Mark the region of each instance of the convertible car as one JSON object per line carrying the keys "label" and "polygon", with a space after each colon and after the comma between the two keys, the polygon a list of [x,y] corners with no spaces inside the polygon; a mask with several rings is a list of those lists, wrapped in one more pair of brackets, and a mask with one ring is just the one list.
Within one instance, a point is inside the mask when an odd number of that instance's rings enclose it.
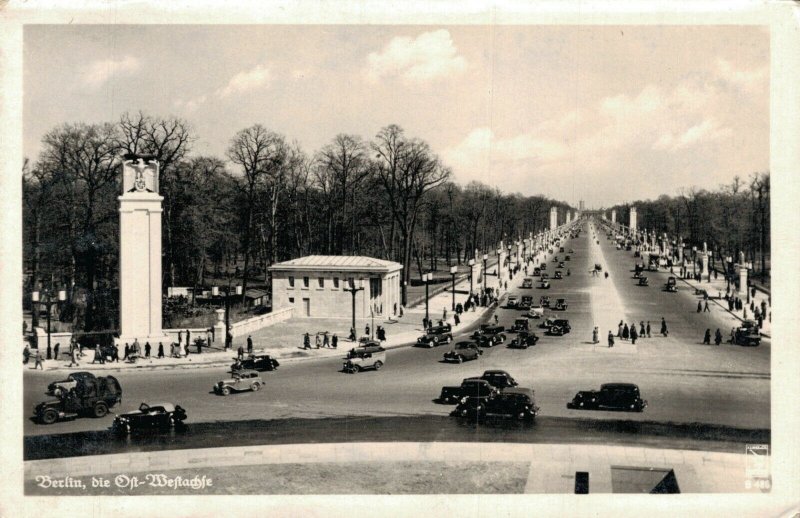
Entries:
{"label": "convertible car", "polygon": [[156,403],[150,403],[142,402],[138,410],[119,415],[115,419],[112,427],[115,432],[123,434],[129,434],[138,431],[154,431],[165,430],[180,426],[187,417],[185,410],[181,407],[168,402]]}

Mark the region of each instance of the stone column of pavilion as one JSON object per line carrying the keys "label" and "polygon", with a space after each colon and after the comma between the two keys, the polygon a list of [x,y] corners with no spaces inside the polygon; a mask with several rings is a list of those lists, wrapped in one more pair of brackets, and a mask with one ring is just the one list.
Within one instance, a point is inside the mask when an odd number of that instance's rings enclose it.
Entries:
{"label": "stone column of pavilion", "polygon": [[138,340],[142,348],[147,341],[155,348],[160,341],[166,345],[170,339],[162,330],[162,307],[161,218],[163,197],[158,194],[159,164],[152,156],[129,154],[123,157],[122,167],[122,194],[119,198],[120,231],[119,265],[120,335],[117,341],[118,350],[124,344]]}
{"label": "stone column of pavilion", "polygon": [[703,242],[703,251],[701,254],[701,276],[706,275],[710,281],[709,259],[711,252],[709,251],[707,246],[707,242]]}
{"label": "stone column of pavilion", "polygon": [[617,215],[616,209],[612,209],[611,214],[611,220],[612,226],[615,226],[616,224],[616,213]]}
{"label": "stone column of pavilion", "polygon": [[478,250],[479,249],[475,249],[475,253],[470,273],[471,277],[471,285],[474,293],[475,292],[479,291],[480,287],[479,282],[480,276],[482,269],[482,260],[479,255]]}
{"label": "stone column of pavilion", "polygon": [[498,281],[498,286],[502,286],[505,281],[508,280],[508,270],[505,263],[506,263],[507,252],[503,242],[501,239],[499,247],[497,251],[498,257],[497,271]]}
{"label": "stone column of pavilion", "polygon": [[551,207],[550,212],[549,230],[553,232],[555,231],[558,225],[557,226],[558,215],[558,211],[557,207]]}
{"label": "stone column of pavilion", "polygon": [[630,208],[629,221],[630,232],[635,234],[637,227],[637,210],[635,206]]}
{"label": "stone column of pavilion", "polygon": [[740,279],[739,288],[739,294],[742,299],[746,300],[747,292],[748,270],[748,266],[745,261],[745,257],[743,252],[740,252],[739,257],[739,275]]}

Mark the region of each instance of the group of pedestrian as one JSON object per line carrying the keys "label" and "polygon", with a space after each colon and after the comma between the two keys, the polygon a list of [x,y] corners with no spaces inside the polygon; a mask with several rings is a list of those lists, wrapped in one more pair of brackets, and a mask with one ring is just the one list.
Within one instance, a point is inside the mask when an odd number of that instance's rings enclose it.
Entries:
{"label": "group of pedestrian", "polygon": [[[703,345],[710,345],[711,341],[711,329],[706,329],[703,341]],[[714,339],[715,345],[719,346],[722,341],[722,336],[721,329],[717,328]]]}
{"label": "group of pedestrian", "polygon": [[[320,333],[316,333],[315,340],[315,345],[317,349],[322,348],[331,348],[336,349],[338,346],[338,337],[336,333],[334,333],[329,337],[328,331]],[[307,331],[303,336],[303,349],[311,349],[311,340],[310,335]],[[352,341],[355,341],[355,330],[351,328],[350,336]],[[248,352],[252,353],[252,345],[250,341],[248,344]],[[382,329],[379,325],[377,331],[380,335]],[[385,339],[385,333],[384,335],[384,341]]]}
{"label": "group of pedestrian", "polygon": [[704,312],[710,312],[710,310],[707,298],[707,293],[706,295],[705,302],[698,300],[697,307],[697,313]]}

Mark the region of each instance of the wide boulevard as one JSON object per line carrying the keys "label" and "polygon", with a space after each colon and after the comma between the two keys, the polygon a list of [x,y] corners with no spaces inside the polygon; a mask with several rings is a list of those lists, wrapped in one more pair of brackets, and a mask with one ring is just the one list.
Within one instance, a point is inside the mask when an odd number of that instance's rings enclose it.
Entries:
{"label": "wide boulevard", "polygon": [[[541,339],[536,346],[523,351],[505,347],[515,334],[507,333],[507,343],[487,350],[477,361],[449,365],[441,361],[449,346],[426,349],[406,346],[388,351],[384,369],[351,375],[340,372],[342,358],[288,362],[276,371],[262,374],[267,384],[261,391],[221,397],[210,392],[213,384],[227,376],[224,368],[122,371],[116,374],[124,390],[124,401],[115,411],[131,410],[141,401],[173,401],[187,409],[189,424],[266,420],[334,418],[365,416],[395,420],[401,417],[440,423],[453,407],[435,403],[442,385],[458,385],[464,377],[479,376],[486,369],[507,369],[522,386],[534,388],[542,424],[554,419],[650,421],[677,424],[698,423],[743,429],[770,429],[770,339],[763,340],[761,347],[747,348],[724,343],[719,346],[701,345],[704,330],[720,328],[726,339],[734,322],[722,307],[712,303],[712,313],[696,313],[698,296],[680,280],[678,294],[662,290],[668,273],[649,273],[650,287],[638,286],[631,275],[636,259],[630,251],[618,250],[597,223],[583,221],[580,237],[566,241],[565,247],[575,249],[566,265],[572,274],[561,280],[552,280],[552,289],[520,289],[522,271],[509,284],[509,293],[564,299],[570,304],[566,312],[549,311],[548,315],[571,320],[572,332],[562,337],[545,336],[541,329],[535,329]],[[566,404],[578,390],[596,389],[604,382],[636,382],[649,405],[643,413],[630,413],[568,410]],[[113,416],[100,419],[84,418],[45,426],[28,420],[33,406],[43,399],[47,383],[55,379],[53,374],[26,370],[24,392],[25,432],[27,436],[108,429]],[[614,349],[606,348],[606,335],[620,322],[651,322],[653,337],[640,339],[634,346],[619,339]],[[510,326],[523,312],[502,306],[495,311],[501,325]],[[349,434],[369,433],[358,418],[353,420]],[[593,276],[590,272],[595,263],[601,263],[609,277]],[[600,345],[591,344],[592,328],[600,325]],[[669,323],[669,337],[659,335],[661,317]],[[593,433],[581,426],[570,428],[568,434]],[[425,434],[428,440],[453,440],[449,437]],[[348,420],[332,419],[324,420],[344,427]],[[556,264],[548,257],[548,271],[552,277]]]}

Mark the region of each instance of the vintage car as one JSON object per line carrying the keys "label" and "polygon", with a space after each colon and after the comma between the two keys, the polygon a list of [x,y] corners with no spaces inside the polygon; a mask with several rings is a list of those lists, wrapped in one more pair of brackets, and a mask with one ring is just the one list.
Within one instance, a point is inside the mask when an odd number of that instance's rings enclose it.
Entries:
{"label": "vintage car", "polygon": [[540,266],[540,274],[545,272],[547,269],[547,264],[544,262],[542,262]]}
{"label": "vintage car", "polygon": [[89,416],[101,418],[108,414],[110,408],[122,401],[122,389],[117,379],[112,376],[76,378],[76,384],[67,390],[58,390],[58,398],[40,403],[34,407],[34,413],[38,421],[43,424],[51,424],[58,420],[82,416]]}
{"label": "vintage car", "polygon": [[437,326],[431,327],[427,333],[417,339],[416,346],[432,348],[439,345],[451,342],[452,340],[451,328],[449,324],[447,325]]}
{"label": "vintage car", "polygon": [[[493,335],[502,334],[505,330],[504,326],[488,324],[482,324],[479,329],[472,334],[472,338],[476,339],[481,336],[486,335]],[[502,339],[505,339],[504,335]]]}
{"label": "vintage car", "polygon": [[548,296],[541,296],[540,299],[539,304],[543,307],[549,308],[550,306],[550,297]]}
{"label": "vintage car", "polygon": [[545,329],[549,330],[551,328],[555,321],[555,319],[550,318],[546,318],[539,324],[539,328]]}
{"label": "vintage car", "polygon": [[456,342],[454,349],[444,354],[443,359],[446,362],[454,362],[461,363],[464,361],[474,360],[484,353],[475,342],[467,341],[462,341],[457,343]]}
{"label": "vintage car", "polygon": [[552,262],[557,263],[559,262],[559,260],[558,256],[554,256]]}
{"label": "vintage car", "polygon": [[480,420],[489,417],[514,418],[521,421],[532,421],[538,413],[539,409],[535,404],[534,393],[532,389],[515,387],[510,388],[490,397],[482,399],[468,398],[459,404],[451,414],[452,416]]}
{"label": "vintage car", "polygon": [[677,292],[677,284],[676,279],[674,276],[670,276],[667,280],[665,287],[665,291],[670,292]]}
{"label": "vintage car", "polygon": [[81,371],[79,372],[70,373],[65,380],[52,382],[48,385],[47,394],[52,395],[57,397],[68,392],[72,389],[74,389],[79,381],[94,380],[96,376],[90,372]]}
{"label": "vintage car", "polygon": [[510,332],[514,332],[529,331],[529,321],[525,317],[521,319],[515,319],[514,323],[509,330]]}
{"label": "vintage car", "polygon": [[150,403],[142,402],[138,410],[118,415],[113,422],[112,429],[116,432],[122,434],[129,434],[138,431],[164,430],[180,426],[187,417],[186,412],[181,406],[166,402],[160,403]]}
{"label": "vintage car", "polygon": [[562,246],[559,248],[559,252],[564,253],[565,250],[563,246]]}
{"label": "vintage car", "polygon": [[742,323],[742,326],[735,329],[732,339],[729,341],[733,344],[745,346],[760,346],[761,337],[756,322],[747,320]]}
{"label": "vintage car", "polygon": [[565,299],[561,298],[558,298],[553,308],[555,310],[563,311],[567,310],[568,306],[568,305]]}
{"label": "vintage car", "polygon": [[599,410],[617,410],[642,412],[647,405],[647,401],[641,398],[638,386],[628,383],[610,383],[601,385],[600,390],[582,391],[578,392],[574,398],[567,404],[567,408],[572,409]]}
{"label": "vintage car", "polygon": [[649,281],[647,277],[645,276],[640,276],[638,280],[638,286],[647,286],[649,285]]}
{"label": "vintage car", "polygon": [[373,351],[369,352],[360,350],[353,356],[348,357],[343,364],[343,372],[352,373],[350,374],[357,373],[363,370],[369,369],[380,370],[385,363],[386,359],[386,351],[382,349],[379,351]]}
{"label": "vintage car", "polygon": [[601,264],[597,263],[595,263],[594,268],[595,271],[600,272],[602,271],[602,267]]}
{"label": "vintage car", "polygon": [[565,268],[565,264],[562,260],[560,263],[559,261],[557,268],[561,269]]}
{"label": "vintage car", "polygon": [[532,275],[535,277],[540,276],[541,272],[541,270],[539,267],[535,267]]}
{"label": "vintage car", "polygon": [[571,327],[567,319],[555,319],[552,323],[548,330],[548,334],[556,336],[561,336],[570,332],[571,331]]}
{"label": "vintage car", "polygon": [[537,319],[544,317],[544,306],[540,305],[532,306],[526,315],[527,317]]}
{"label": "vintage car", "polygon": [[565,257],[565,261],[569,261],[571,260],[571,256],[570,255],[566,255]]}
{"label": "vintage car", "polygon": [[504,334],[485,334],[475,337],[474,335],[473,338],[474,342],[481,347],[493,347],[500,344],[504,342],[506,338]]}
{"label": "vintage car", "polygon": [[545,279],[541,281],[539,287],[541,289],[550,289],[550,282],[546,279]]}
{"label": "vintage car", "polygon": [[518,385],[517,381],[506,371],[502,370],[486,370],[479,379],[481,379],[486,381],[496,388],[502,390],[510,387],[514,387]]}
{"label": "vintage car", "polygon": [[507,300],[506,304],[507,308],[517,308],[519,303],[519,296],[515,294],[510,294],[507,299]]}
{"label": "vintage car", "polygon": [[509,343],[508,347],[518,349],[526,349],[531,346],[535,346],[539,339],[539,338],[535,333],[526,331],[522,331]]}
{"label": "vintage car", "polygon": [[533,279],[531,278],[524,278],[521,287],[523,289],[529,289],[533,288]]}
{"label": "vintage car", "polygon": [[471,398],[480,399],[489,397],[499,392],[499,389],[486,380],[478,377],[465,378],[460,386],[444,386],[441,390],[438,402],[446,404],[455,404],[467,398]]}
{"label": "vintage car", "polygon": [[241,360],[234,358],[235,363],[231,365],[231,372],[242,370],[273,371],[281,364],[277,360],[266,354],[250,354],[249,356]]}
{"label": "vintage car", "polygon": [[347,357],[351,358],[364,353],[369,353],[380,352],[384,350],[379,341],[370,340],[361,343],[357,348],[354,348],[347,352]]}
{"label": "vintage car", "polygon": [[533,302],[533,297],[531,296],[523,296],[521,301],[519,305],[518,306],[519,309],[529,309],[531,306]]}
{"label": "vintage car", "polygon": [[213,390],[217,395],[228,396],[231,392],[252,391],[257,391],[265,384],[259,374],[256,370],[246,369],[234,372],[232,378],[222,380],[213,386]]}
{"label": "vintage car", "polygon": [[553,278],[556,279],[563,279],[563,276],[561,271],[556,271]]}

